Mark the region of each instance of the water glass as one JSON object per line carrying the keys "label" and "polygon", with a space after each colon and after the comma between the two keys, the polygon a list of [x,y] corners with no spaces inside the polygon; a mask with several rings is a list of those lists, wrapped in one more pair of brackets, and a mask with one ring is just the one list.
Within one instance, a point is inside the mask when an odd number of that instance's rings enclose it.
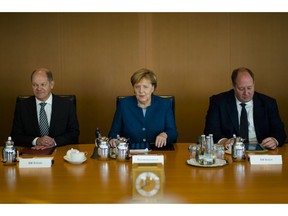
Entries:
{"label": "water glass", "polygon": [[199,145],[195,144],[190,144],[188,149],[189,151],[190,160],[191,159],[197,159],[199,152]]}
{"label": "water glass", "polygon": [[224,159],[225,154],[225,150],[224,145],[220,144],[214,144],[214,152],[217,159]]}

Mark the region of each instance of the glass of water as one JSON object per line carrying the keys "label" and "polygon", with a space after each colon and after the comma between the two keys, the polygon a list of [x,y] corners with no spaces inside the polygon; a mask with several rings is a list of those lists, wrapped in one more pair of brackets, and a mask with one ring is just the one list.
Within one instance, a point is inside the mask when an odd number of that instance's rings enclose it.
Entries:
{"label": "glass of water", "polygon": [[189,153],[190,159],[194,159],[198,160],[199,150],[199,145],[195,143],[196,144],[190,144],[188,149],[189,151]]}
{"label": "glass of water", "polygon": [[217,159],[223,159],[224,161],[225,151],[224,145],[220,144],[214,144],[214,152]]}

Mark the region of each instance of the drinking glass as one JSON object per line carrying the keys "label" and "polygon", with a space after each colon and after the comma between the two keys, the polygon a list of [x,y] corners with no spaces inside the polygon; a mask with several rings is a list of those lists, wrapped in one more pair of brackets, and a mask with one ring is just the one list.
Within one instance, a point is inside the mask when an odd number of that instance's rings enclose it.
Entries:
{"label": "drinking glass", "polygon": [[195,144],[190,144],[188,149],[189,151],[190,160],[191,159],[197,159],[199,152],[199,145]]}
{"label": "drinking glass", "polygon": [[214,147],[214,152],[217,159],[224,159],[225,152],[224,145],[220,144],[215,144]]}

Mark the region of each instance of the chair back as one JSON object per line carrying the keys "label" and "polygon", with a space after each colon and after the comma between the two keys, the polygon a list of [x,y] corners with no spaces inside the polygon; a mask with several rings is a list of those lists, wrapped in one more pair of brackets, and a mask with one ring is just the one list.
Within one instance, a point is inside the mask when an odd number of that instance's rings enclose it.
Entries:
{"label": "chair back", "polygon": [[[158,95],[163,98],[170,99],[172,103],[172,110],[175,118],[175,96],[169,95]],[[116,100],[116,104],[118,107],[118,104],[121,99],[127,97],[125,96],[117,96]]]}
{"label": "chair back", "polygon": [[[76,109],[76,95],[56,95],[59,96],[68,100],[72,101]],[[28,98],[32,96],[30,95],[20,95],[19,97],[18,95],[16,102],[18,102]]]}

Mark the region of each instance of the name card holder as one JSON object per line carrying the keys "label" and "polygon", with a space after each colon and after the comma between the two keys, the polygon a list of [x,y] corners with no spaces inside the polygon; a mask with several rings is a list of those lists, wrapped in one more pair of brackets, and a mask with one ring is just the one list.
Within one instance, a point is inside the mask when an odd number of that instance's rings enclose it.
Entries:
{"label": "name card holder", "polygon": [[19,168],[44,168],[51,167],[53,162],[53,157],[41,157],[25,158],[21,158],[20,156],[19,161]]}
{"label": "name card holder", "polygon": [[132,158],[132,164],[136,164],[134,163],[141,164],[146,163],[153,164],[162,163],[160,164],[164,165],[164,155],[155,155],[152,154],[148,155],[133,155]]}
{"label": "name card holder", "polygon": [[253,165],[265,165],[278,164],[276,165],[282,164],[282,155],[250,155],[250,164]]}

